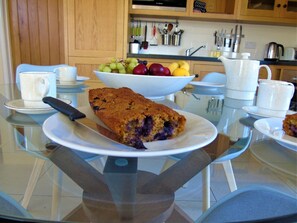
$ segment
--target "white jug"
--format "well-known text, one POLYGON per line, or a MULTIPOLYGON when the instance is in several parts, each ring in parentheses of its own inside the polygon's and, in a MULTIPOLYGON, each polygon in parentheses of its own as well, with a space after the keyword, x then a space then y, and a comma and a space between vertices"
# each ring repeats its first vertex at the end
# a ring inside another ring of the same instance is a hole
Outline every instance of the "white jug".
POLYGON ((218 59, 222 61, 224 65, 227 79, 226 84, 226 89, 225 96, 231 98, 245 100, 253 100, 255 96, 256 91, 258 84, 259 69, 262 67, 266 68, 268 74, 267 79, 271 79, 271 72, 270 68, 266 65, 260 65, 260 62, 256 60, 249 60, 250 53, 242 53, 242 59, 229 59, 221 55, 218 59))

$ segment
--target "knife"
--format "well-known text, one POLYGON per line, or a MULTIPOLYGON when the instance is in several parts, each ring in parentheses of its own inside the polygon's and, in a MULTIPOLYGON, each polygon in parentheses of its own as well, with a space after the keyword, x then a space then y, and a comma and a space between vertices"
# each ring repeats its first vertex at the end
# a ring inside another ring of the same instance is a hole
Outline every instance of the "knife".
POLYGON ((235 32, 233 41, 232 45, 233 43, 232 48, 232 52, 236 52, 237 50, 237 45, 236 47, 237 43, 237 33, 238 25, 236 25, 235 28, 235 32))
POLYGON ((102 135, 118 143, 123 144, 119 139, 119 138, 120 137, 110 130, 104 127, 92 120, 86 117, 86 115, 70 105, 62 101, 52 97, 44 97, 43 100, 44 103, 48 104, 55 109, 65 115, 72 121, 74 121, 79 124, 85 127, 95 133, 102 136, 102 135))

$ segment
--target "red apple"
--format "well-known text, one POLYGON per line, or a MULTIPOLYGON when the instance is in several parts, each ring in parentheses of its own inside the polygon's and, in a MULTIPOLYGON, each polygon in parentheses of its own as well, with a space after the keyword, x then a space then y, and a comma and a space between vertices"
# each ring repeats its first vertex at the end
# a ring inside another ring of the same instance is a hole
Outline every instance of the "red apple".
POLYGON ((150 65, 149 69, 149 73, 150 75, 159 76, 163 76, 164 74, 164 68, 161 64, 155 63, 154 63, 150 65))
POLYGON ((137 65, 133 70, 133 74, 142 75, 146 75, 148 74, 148 70, 146 66, 147 65, 145 65, 141 63, 137 65))
POLYGON ((164 67, 164 76, 171 76, 171 73, 168 67, 164 67))

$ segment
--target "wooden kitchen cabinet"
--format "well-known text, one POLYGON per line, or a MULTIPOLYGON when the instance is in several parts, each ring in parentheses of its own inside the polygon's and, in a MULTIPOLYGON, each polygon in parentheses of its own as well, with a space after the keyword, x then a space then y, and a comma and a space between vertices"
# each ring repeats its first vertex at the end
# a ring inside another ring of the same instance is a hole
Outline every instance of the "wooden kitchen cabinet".
POLYGON ((174 17, 172 18, 181 17, 185 17, 189 15, 189 8, 190 10, 189 4, 189 0, 187 0, 187 6, 185 11, 181 11, 165 10, 144 9, 133 9, 132 6, 132 0, 129 0, 129 14, 132 16, 146 16, 165 17, 174 17))
POLYGON ((128 0, 87 0, 64 0, 64 17, 65 31, 64 35, 65 45, 65 63, 78 67, 78 74, 86 76, 96 80, 93 70, 98 68, 98 64, 108 62, 112 58, 123 58, 126 56, 127 48, 128 6, 128 0))
POLYGON ((296 25, 297 13, 297 0, 240 0, 240 13, 238 18, 241 20, 260 22, 269 22, 273 23, 278 22, 276 23, 292 24, 296 25))
POLYGON ((146 16, 165 17, 182 18, 189 19, 198 18, 204 20, 219 20, 221 21, 225 19, 231 20, 236 18, 236 12, 238 1, 234 0, 204 0, 206 7, 207 13, 196 12, 193 10, 194 2, 196 0, 187 0, 187 6, 185 11, 160 10, 156 10, 132 9, 132 0, 129 0, 129 14, 132 16, 146 16))
POLYGON ((199 76, 199 77, 194 79, 197 81, 200 80, 207 74, 212 72, 225 73, 224 65, 222 63, 218 62, 214 62, 196 61, 191 61, 190 65, 190 73, 193 74, 198 74, 199 76))
POLYGON ((195 0, 188 0, 188 4, 190 8, 189 12, 190 10, 189 16, 191 17, 205 19, 209 19, 230 20, 234 20, 236 17, 238 5, 238 1, 232 0, 204 0, 203 2, 207 3, 206 4, 206 13, 196 12, 193 9, 193 7, 195 0))

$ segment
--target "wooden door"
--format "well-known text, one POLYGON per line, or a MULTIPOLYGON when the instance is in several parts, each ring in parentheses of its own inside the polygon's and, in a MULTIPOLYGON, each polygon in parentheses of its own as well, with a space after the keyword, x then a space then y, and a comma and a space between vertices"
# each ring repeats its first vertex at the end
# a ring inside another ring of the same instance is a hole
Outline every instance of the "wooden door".
POLYGON ((51 65, 64 63, 64 48, 63 25, 63 0, 9 0, 8 5, 10 29, 13 66, 14 72, 17 66, 22 63, 26 63, 38 65, 51 65))
POLYGON ((109 62, 112 57, 121 58, 126 57, 127 45, 128 4, 127 0, 87 0, 65 0, 64 8, 65 22, 67 28, 65 34, 66 53, 65 58, 66 63, 77 66, 79 74, 91 77, 91 79, 96 79, 93 70, 98 68, 98 64, 109 62))

